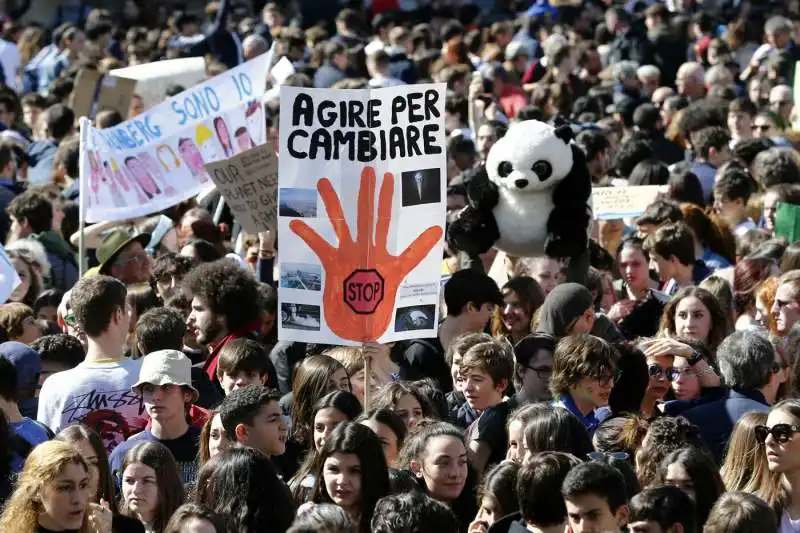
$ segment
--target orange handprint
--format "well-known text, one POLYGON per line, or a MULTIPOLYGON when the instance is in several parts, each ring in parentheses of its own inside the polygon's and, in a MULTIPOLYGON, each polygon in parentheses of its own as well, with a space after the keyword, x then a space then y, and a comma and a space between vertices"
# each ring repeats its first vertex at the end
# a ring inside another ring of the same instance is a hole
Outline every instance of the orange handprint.
POLYGON ((355 241, 351 236, 338 196, 327 178, 320 179, 317 188, 339 242, 338 249, 330 244, 302 220, 292 220, 288 225, 319 257, 325 272, 325 286, 323 296, 324 315, 330 329, 338 336, 353 341, 374 341, 383 334, 391 321, 396 294, 402 280, 431 250, 443 235, 443 228, 438 226, 429 227, 398 256, 391 255, 386 249, 391 219, 394 188, 394 175, 385 172, 380 191, 377 222, 373 225, 376 176, 374 167, 366 166, 361 174, 358 202, 357 233, 355 241))

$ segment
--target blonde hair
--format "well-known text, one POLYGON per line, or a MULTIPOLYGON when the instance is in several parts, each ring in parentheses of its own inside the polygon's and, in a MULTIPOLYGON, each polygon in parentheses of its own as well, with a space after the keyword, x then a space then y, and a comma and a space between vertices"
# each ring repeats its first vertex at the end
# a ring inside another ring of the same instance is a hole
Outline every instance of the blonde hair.
POLYGON ((344 346, 336 346, 326 350, 323 353, 339 362, 346 370, 348 376, 352 376, 359 372, 365 368, 365 359, 363 351, 360 347, 344 346))
MULTIPOLYGON (((41 495, 45 486, 53 481, 64 469, 69 464, 76 464, 81 466, 88 472, 87 466, 79 452, 75 447, 68 443, 60 441, 48 441, 39 445, 32 450, 25 463, 24 467, 17 480, 16 488, 8 501, 0 518, 0 531, 20 533, 33 533, 37 530, 38 518, 41 511, 41 495)), ((88 498, 87 507, 80 533, 90 533, 88 498)))
POLYGON ((727 491, 732 492, 739 491, 756 494, 762 494, 762 492, 771 492, 770 485, 774 485, 773 477, 768 470, 763 446, 755 438, 755 427, 766 423, 768 413, 760 412, 752 412, 746 414, 736 423, 732 432, 724 462, 720 472, 727 491))

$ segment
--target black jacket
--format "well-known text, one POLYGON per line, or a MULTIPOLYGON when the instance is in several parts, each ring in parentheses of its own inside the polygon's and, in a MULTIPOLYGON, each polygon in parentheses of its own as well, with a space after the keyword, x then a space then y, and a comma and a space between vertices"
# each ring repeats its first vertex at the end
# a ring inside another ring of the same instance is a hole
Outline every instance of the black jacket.
POLYGON ((653 64, 654 60, 652 44, 642 30, 637 26, 631 26, 627 31, 616 37, 611 46, 607 59, 608 64, 612 65, 619 62, 627 60, 633 61, 641 65, 653 64))

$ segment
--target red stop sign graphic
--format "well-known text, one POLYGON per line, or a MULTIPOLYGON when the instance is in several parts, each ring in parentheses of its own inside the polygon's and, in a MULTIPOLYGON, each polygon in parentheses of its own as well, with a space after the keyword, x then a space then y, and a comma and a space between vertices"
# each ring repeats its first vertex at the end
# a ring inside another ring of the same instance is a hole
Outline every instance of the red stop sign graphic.
POLYGON ((384 281, 381 275, 375 269, 360 269, 355 271, 344 280, 344 299, 348 306, 357 314, 372 314, 383 299, 384 295, 384 281))

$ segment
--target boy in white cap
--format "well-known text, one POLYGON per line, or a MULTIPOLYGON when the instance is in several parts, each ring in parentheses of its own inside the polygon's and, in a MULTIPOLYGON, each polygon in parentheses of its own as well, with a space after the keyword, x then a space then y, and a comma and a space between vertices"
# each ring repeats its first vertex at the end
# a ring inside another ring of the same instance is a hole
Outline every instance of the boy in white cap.
POLYGON ((123 458, 126 452, 141 442, 156 441, 166 446, 172 453, 177 463, 184 484, 194 481, 197 474, 197 466, 196 459, 198 454, 200 430, 190 425, 187 418, 187 410, 200 395, 191 382, 191 361, 182 353, 176 350, 161 350, 149 354, 143 359, 138 381, 132 387, 132 392, 142 395, 145 410, 151 421, 151 427, 129 438, 115 449, 108 460, 112 471, 118 480, 123 458))

